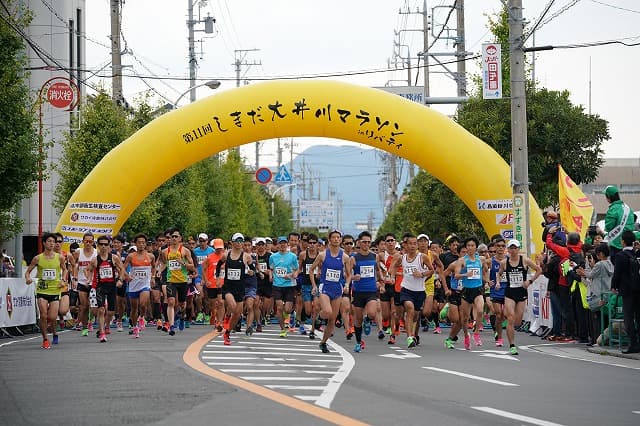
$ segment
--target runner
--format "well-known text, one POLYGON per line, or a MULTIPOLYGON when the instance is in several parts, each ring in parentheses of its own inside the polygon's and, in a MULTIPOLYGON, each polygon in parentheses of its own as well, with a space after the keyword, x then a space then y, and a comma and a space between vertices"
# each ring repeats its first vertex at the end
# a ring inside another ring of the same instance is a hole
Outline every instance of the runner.
POLYGON ((419 319, 419 314, 422 310, 426 296, 425 289, 425 279, 429 278, 433 275, 434 271, 430 266, 430 260, 428 254, 419 252, 417 239, 413 234, 408 234, 405 239, 405 252, 401 257, 394 259, 389 270, 393 273, 397 268, 402 268, 403 276, 399 298, 401 304, 406 315, 405 322, 405 329, 407 337, 407 345, 410 349, 416 347, 415 329, 419 319))
MULTIPOLYGON (((306 241, 307 248, 301 252, 298 259, 299 269, 298 277, 302 279, 301 292, 304 305, 303 307, 307 316, 311 318, 311 329, 309 335, 309 339, 315 339, 315 335, 317 316, 317 305, 315 302, 316 297, 312 292, 311 280, 308 275, 315 274, 317 279, 317 270, 311 270, 311 266, 318 254, 317 245, 318 247, 318 238, 315 234, 311 233, 306 235, 307 243, 306 241)), ((306 330, 303 324, 299 327, 300 334, 306 334, 306 330)))
POLYGON ((273 304, 273 299, 272 272, 269 268, 269 259, 271 254, 267 249, 266 238, 258 238, 256 242, 256 249, 257 259, 259 267, 257 289, 257 303, 255 304, 256 332, 262 332, 263 324, 266 324, 266 316, 271 312, 273 304))
POLYGON ((387 233, 381 243, 378 255, 378 265, 385 283, 384 289, 380 293, 380 297, 383 321, 383 327, 388 328, 387 331, 390 335, 388 344, 395 344, 395 331, 397 319, 396 317, 395 296, 395 283, 398 278, 390 274, 389 268, 393 260, 400 257, 400 253, 396 251, 396 239, 394 233, 387 233))
POLYGON ((93 331, 93 321, 88 322, 89 306, 89 298, 91 292, 95 300, 95 289, 92 288, 93 277, 88 276, 86 272, 88 267, 91 262, 97 255, 97 250, 93 247, 94 241, 94 236, 91 232, 83 234, 83 248, 73 253, 74 259, 74 269, 73 276, 77 286, 80 306, 78 316, 78 323, 77 328, 82 329, 81 336, 88 336, 88 333, 93 331))
MULTIPOLYGON (((71 305, 71 299, 70 295, 72 290, 70 283, 70 274, 73 269, 72 263, 73 261, 73 256, 61 249, 64 239, 63 235, 60 233, 54 233, 56 240, 54 250, 57 253, 61 255, 65 264, 65 275, 61 277, 64 285, 62 289, 59 304, 59 311, 58 315, 61 329, 65 329, 65 317, 68 313, 71 305)), ((57 326, 52 329, 53 335, 53 339, 54 345, 57 341, 57 326)), ((77 291, 73 290, 75 294, 73 298, 74 304, 77 303, 77 291)))
POLYGON ((335 325, 336 318, 339 312, 341 303, 341 299, 344 289, 341 283, 344 282, 344 287, 348 290, 351 280, 351 270, 349 267, 350 262, 349 258, 340 247, 342 239, 342 235, 340 231, 333 229, 328 235, 328 248, 324 251, 319 253, 315 260, 310 268, 312 271, 321 266, 320 287, 317 286, 314 274, 309 275, 312 285, 312 293, 319 293, 320 313, 320 317, 327 320, 327 325, 323 333, 323 337, 319 346, 323 353, 330 353, 326 342, 332 335, 335 325))
POLYGON ((169 329, 169 335, 175 335, 176 299, 183 314, 185 310, 187 288, 188 272, 196 272, 193 262, 190 250, 181 244, 182 235, 178 229, 173 229, 170 234, 170 243, 168 247, 162 250, 160 257, 161 271, 167 270, 166 280, 167 310, 167 318, 169 329))
POLYGON ((508 282, 508 286, 505 290, 505 296, 504 309, 508 321, 507 328, 507 335, 509 342, 509 351, 511 355, 518 355, 517 347, 515 345, 515 326, 521 324, 524 311, 528 297, 527 289, 541 274, 541 268, 531 260, 523 256, 519 253, 520 247, 520 242, 514 238, 508 241, 507 246, 509 253, 507 259, 502 261, 498 274, 506 273, 506 277, 508 282), (531 280, 527 278, 528 268, 534 269, 535 273, 531 280))
POLYGON ((245 252, 249 253, 251 259, 248 265, 247 272, 252 271, 252 274, 245 274, 245 287, 244 308, 246 312, 246 326, 245 333, 247 336, 251 336, 255 330, 253 325, 255 314, 254 309, 256 304, 257 290, 257 276, 259 272, 259 266, 257 260, 257 255, 253 251, 253 240, 248 236, 243 246, 245 252))
POLYGON ((193 297, 195 317, 195 322, 199 324, 204 323, 203 300, 204 296, 203 285, 202 281, 204 276, 203 268, 203 264, 207 257, 215 251, 209 244, 209 239, 207 233, 200 233, 198 236, 198 246, 193 251, 197 261, 197 271, 198 275, 193 280, 195 287, 195 293, 193 297))
POLYGON ((356 343, 354 347, 354 352, 361 352, 365 347, 365 343, 362 339, 362 333, 364 328, 364 334, 368 336, 371 330, 371 319, 375 319, 377 323, 379 332, 385 334, 382 330, 382 319, 378 292, 384 288, 384 282, 377 266, 377 256, 370 249, 372 238, 371 233, 364 231, 358 235, 359 249, 350 259, 351 263, 350 267, 353 271, 352 284, 353 282, 353 290, 354 326, 355 331, 356 343))
MULTIPOLYGON (((457 334, 462 329, 466 337, 469 334, 467 328, 462 326, 460 311, 462 284, 459 281, 453 274, 456 263, 463 254, 459 248, 460 240, 454 233, 445 239, 445 245, 448 245, 448 250, 440 255, 440 259, 445 269, 443 273, 444 281, 441 276, 441 282, 444 287, 448 305, 447 315, 451 323, 450 335, 444 341, 445 347, 449 349, 454 349, 454 342, 458 340, 457 334)), ((463 251, 466 252, 466 247, 463 251)))
MULTIPOLYGON (((352 319, 353 316, 351 300, 351 288, 345 287, 343 291, 340 312, 341 323, 339 320, 336 325, 338 326, 342 325, 345 331, 346 339, 350 341, 353 336, 355 331, 352 319)), ((341 246, 347 256, 351 257, 354 252, 355 241, 352 235, 344 234, 341 246)), ((344 282, 342 284, 344 288, 344 282)))
POLYGON ((222 296, 221 288, 224 281, 224 277, 217 277, 218 265, 224 254, 224 241, 218 237, 212 241, 214 252, 209 254, 203 262, 201 266, 203 271, 202 281, 206 289, 209 302, 210 325, 215 325, 218 332, 223 331, 224 309, 224 304, 222 296))
MULTIPOLYGON (((163 308, 162 305, 162 279, 159 271, 160 263, 156 262, 151 283, 151 298, 153 322, 156 326, 158 330, 162 329, 163 324, 162 317, 163 308)), ((162 249, 166 247, 166 239, 163 233, 158 233, 155 238, 155 248, 152 252, 155 259, 159 260, 162 249)))
MULTIPOLYGON (((30 285, 33 281, 31 274, 34 268, 37 268, 37 283, 36 296, 39 312, 39 324, 43 340, 41 348, 46 349, 50 349, 51 345, 47 337, 48 326, 50 325, 55 332, 56 320, 59 310, 59 302, 61 290, 65 285, 64 278, 66 272, 66 268, 64 260, 62 256, 54 251, 56 240, 56 235, 51 233, 43 233, 42 240, 44 247, 44 252, 34 257, 25 272, 26 285, 30 285)), ((58 337, 54 333, 53 340, 54 345, 58 343, 58 337)))
POLYGON ((287 337, 287 328, 288 324, 285 324, 285 316, 291 313, 295 299, 295 295, 296 281, 298 274, 299 265, 297 257, 293 252, 289 251, 287 246, 288 240, 286 236, 280 236, 277 240, 278 251, 272 254, 269 258, 269 266, 273 275, 273 298, 275 302, 275 314, 280 326, 280 337, 283 338, 287 337))
POLYGON ((490 321, 494 329, 494 336, 495 344, 498 348, 503 346, 503 338, 502 334, 503 328, 502 323, 504 319, 505 290, 508 285, 507 277, 505 273, 498 275, 502 264, 506 258, 505 249, 506 245, 505 241, 502 237, 494 238, 493 245, 488 248, 490 252, 492 247, 495 251, 493 257, 487 260, 490 270, 489 284, 490 286, 490 309, 492 313, 490 321))
POLYGON ((231 345, 230 335, 231 330, 235 329, 235 325, 239 321, 243 311, 243 302, 245 295, 245 276, 254 274, 254 271, 248 267, 252 260, 250 254, 243 251, 244 236, 240 233, 234 233, 231 239, 232 243, 232 248, 223 256, 224 266, 224 284, 222 288, 223 297, 227 307, 227 310, 224 322, 224 345, 231 345))
POLYGON ((155 258, 152 254, 147 252, 147 237, 143 234, 136 234, 133 240, 137 250, 129 254, 126 259, 124 265, 124 269, 130 268, 126 275, 129 282, 128 294, 131 305, 130 320, 134 326, 130 333, 135 338, 139 338, 141 329, 145 328, 145 317, 146 311, 149 301, 149 296, 151 288, 152 271, 155 271, 155 258))
MULTIPOLYGON (((128 319, 126 315, 127 301, 127 280, 121 276, 124 284, 116 289, 116 301, 117 305, 115 319, 116 317, 116 327, 118 332, 123 332, 123 322, 128 319)), ((118 256, 123 264, 128 254, 123 248, 126 241, 122 235, 118 235, 112 239, 112 248, 111 252, 114 256, 118 256)), ((130 322, 128 326, 132 326, 130 322)))
POLYGON ((98 254, 87 267, 87 273, 89 277, 95 274, 96 278, 96 282, 97 316, 99 329, 97 335, 101 343, 107 342, 106 332, 112 319, 116 309, 116 289, 123 286, 123 279, 126 274, 119 256, 110 251, 110 240, 108 236, 101 236, 97 238, 98 254))
POLYGON ((454 277, 462 282, 461 320, 460 321, 466 332, 464 340, 464 345, 466 350, 470 350, 470 339, 466 326, 472 309, 476 319, 473 331, 474 342, 477 347, 482 345, 478 328, 482 323, 482 318, 484 306, 483 287, 483 282, 488 280, 488 271, 485 258, 476 254, 476 249, 479 243, 476 237, 469 237, 463 242, 468 253, 457 261, 454 270, 454 277))

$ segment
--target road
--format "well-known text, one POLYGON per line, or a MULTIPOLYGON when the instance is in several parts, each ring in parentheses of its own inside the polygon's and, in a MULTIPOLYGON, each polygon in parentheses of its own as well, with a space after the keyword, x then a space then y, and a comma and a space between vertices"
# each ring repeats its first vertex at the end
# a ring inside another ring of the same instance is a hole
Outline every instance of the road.
POLYGON ((332 339, 328 356, 318 351, 317 342, 293 332, 285 339, 278 338, 274 325, 251 337, 234 333, 232 346, 222 346, 221 338, 207 326, 193 326, 173 336, 148 328, 139 340, 114 331, 107 343, 101 344, 93 337, 81 337, 78 332, 61 332, 61 343, 49 351, 41 350, 39 336, 0 340, 0 395, 3 407, 0 425, 45 424, 201 424, 205 422, 272 425, 294 422, 301 424, 365 424, 530 425, 635 425, 640 423, 640 360, 605 356, 588 352, 583 345, 546 343, 525 333, 517 333, 520 356, 509 356, 504 348, 494 348, 489 331, 483 333, 484 346, 472 347, 471 351, 444 349, 443 337, 423 332, 421 345, 408 352, 402 338, 393 346, 370 335, 365 351, 353 354, 353 341, 347 341, 341 328, 332 339))

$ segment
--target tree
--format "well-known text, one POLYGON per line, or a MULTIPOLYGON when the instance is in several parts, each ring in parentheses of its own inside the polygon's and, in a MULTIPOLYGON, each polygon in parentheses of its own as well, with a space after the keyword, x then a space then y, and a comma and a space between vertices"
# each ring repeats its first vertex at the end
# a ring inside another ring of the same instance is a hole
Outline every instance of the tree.
MULTIPOLYGON (((527 121, 530 189, 540 206, 558 205, 558 176, 557 165, 561 164, 577 184, 594 181, 603 162, 601 144, 609 138, 607 121, 596 115, 585 114, 584 107, 570 103, 568 91, 554 91, 543 88, 538 89, 532 81, 527 82, 527 121)), ((406 230, 432 230, 439 231, 446 224, 446 231, 478 234, 482 228, 477 220, 453 193, 425 172, 420 172, 395 210, 384 222, 381 229, 398 232, 406 230), (447 200, 445 212, 441 209, 443 199, 447 200)), ((481 81, 476 76, 474 91, 468 102, 459 107, 455 120, 466 129, 489 145, 506 161, 510 161, 511 145, 510 103, 506 100, 485 100, 481 98, 481 81)), ((510 93, 509 76, 509 54, 507 12, 504 8, 501 13, 489 20, 489 27, 502 47, 503 88, 506 96, 510 93)))
POLYGON ((0 241, 5 241, 11 238, 22 229, 22 220, 14 212, 19 202, 33 193, 35 183, 39 178, 40 163, 43 158, 39 152, 39 140, 33 112, 35 107, 30 99, 29 88, 26 82, 27 75, 24 71, 27 65, 26 49, 22 39, 16 31, 25 29, 32 17, 21 6, 12 11, 13 1, 5 1, 0 12, 0 84, 3 88, 3 99, 0 105, 0 143, 2 147, 2 154, 0 158, 0 181, 3 187, 3 194, 0 198, 0 241))

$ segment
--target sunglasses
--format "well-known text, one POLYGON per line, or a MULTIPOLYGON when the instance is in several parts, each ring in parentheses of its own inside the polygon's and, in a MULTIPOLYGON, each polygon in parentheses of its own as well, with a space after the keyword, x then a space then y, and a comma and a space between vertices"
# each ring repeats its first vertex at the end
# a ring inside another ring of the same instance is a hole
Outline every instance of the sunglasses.
POLYGON ((372 242, 369 240, 360 240, 360 243, 370 244, 372 242))
POLYGON ((487 251, 491 254, 496 254, 496 251, 495 250, 494 250, 487 251))
POLYGON ((178 238, 181 236, 179 235, 171 235, 171 238, 178 238))
POLYGON ((200 242, 205 242, 208 240, 202 239, 197 240, 200 242))
POLYGON ((56 240, 56 243, 60 244, 63 243, 63 240, 56 240))
POLYGON ((387 239, 386 242, 394 242, 397 240, 393 239, 387 239))
POLYGON ((313 244, 311 245, 316 244, 317 244, 317 241, 308 241, 308 244, 313 244))
POLYGON ((342 244, 347 245, 354 245, 354 242, 345 242, 342 244))
POLYGON ((109 243, 98 243, 99 246, 109 246, 109 243))

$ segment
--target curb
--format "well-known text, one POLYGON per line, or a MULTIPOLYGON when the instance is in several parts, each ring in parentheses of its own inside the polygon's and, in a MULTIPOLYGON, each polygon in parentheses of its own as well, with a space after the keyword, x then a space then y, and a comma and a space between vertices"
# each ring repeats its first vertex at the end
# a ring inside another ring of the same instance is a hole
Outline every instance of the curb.
POLYGON ((599 347, 587 347, 586 350, 591 353, 603 355, 629 359, 640 360, 640 354, 622 354, 621 352, 614 350, 610 350, 599 347))

